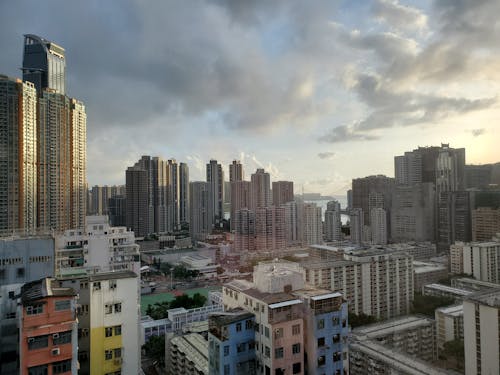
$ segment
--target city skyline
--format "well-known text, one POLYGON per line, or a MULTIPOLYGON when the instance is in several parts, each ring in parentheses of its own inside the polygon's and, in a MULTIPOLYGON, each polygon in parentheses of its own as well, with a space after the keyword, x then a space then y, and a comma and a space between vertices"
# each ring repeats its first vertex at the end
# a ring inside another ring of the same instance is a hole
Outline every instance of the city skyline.
POLYGON ((446 143, 455 148, 467 147, 467 164, 482 164, 500 161, 500 151, 494 146, 495 122, 499 114, 496 96, 500 84, 495 82, 498 50, 493 19, 500 5, 492 0, 478 4, 450 4, 440 1, 413 2, 409 1, 335 2, 321 1, 305 5, 298 1, 254 3, 201 0, 191 4, 165 3, 142 5, 131 2, 72 4, 57 1, 42 6, 30 1, 0 5, 0 40, 4 52, 0 58, 2 73, 19 78, 23 33, 38 34, 65 47, 71 68, 68 72, 68 95, 82 99, 86 104, 88 116, 88 185, 124 184, 126 167, 145 154, 186 161, 190 165, 191 180, 204 180, 205 164, 213 157, 226 169, 233 159, 240 159, 249 174, 262 167, 271 174, 271 180, 294 180, 298 191, 343 194, 352 179, 377 173, 393 176, 393 156, 418 147, 446 143), (57 23, 48 14, 58 15, 57 23))

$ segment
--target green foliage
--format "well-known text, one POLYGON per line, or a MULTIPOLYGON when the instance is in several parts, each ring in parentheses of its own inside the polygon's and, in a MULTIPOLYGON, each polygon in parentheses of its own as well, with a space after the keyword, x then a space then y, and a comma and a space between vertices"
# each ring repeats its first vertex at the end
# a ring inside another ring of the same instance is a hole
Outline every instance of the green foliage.
POLYGON ((192 280, 190 279, 195 278, 199 275, 199 271, 193 270, 189 270, 185 267, 181 265, 178 265, 173 267, 173 277, 177 279, 192 280))
POLYGON ((445 356, 454 358, 456 362, 456 365, 459 369, 464 360, 464 341, 459 339, 454 339, 456 340, 449 341, 444 343, 444 349, 443 353, 445 356))
POLYGON ((151 336, 148 341, 144 344, 142 348, 145 352, 148 357, 158 362, 161 367, 165 367, 165 336, 151 336))
POLYGON ((445 297, 427 296, 419 294, 415 294, 412 308, 411 312, 414 314, 421 314, 433 317, 435 316, 435 311, 437 308, 451 305, 455 303, 455 301, 453 298, 445 297))
POLYGON ((170 309, 182 307, 188 309, 200 307, 204 306, 207 300, 207 298, 200 293, 196 293, 191 297, 184 295, 176 296, 176 298, 172 301, 170 303, 166 301, 153 303, 153 305, 149 304, 146 309, 146 314, 155 320, 163 319, 168 317, 168 310, 170 309))
POLYGON ((361 313, 357 315, 353 313, 348 313, 348 324, 353 328, 377 322, 377 321, 376 317, 367 315, 363 313, 361 313))

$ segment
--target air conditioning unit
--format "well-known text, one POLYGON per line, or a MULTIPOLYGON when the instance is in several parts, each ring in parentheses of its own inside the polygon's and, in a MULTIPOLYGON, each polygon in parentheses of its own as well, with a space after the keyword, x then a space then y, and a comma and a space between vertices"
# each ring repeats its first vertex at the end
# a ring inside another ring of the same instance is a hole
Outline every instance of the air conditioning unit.
POLYGON ((59 333, 54 333, 52 336, 53 339, 58 339, 59 337, 59 333))
POLYGON ((51 354, 54 356, 60 355, 60 349, 58 348, 54 348, 51 350, 51 354))
POLYGON ((31 306, 27 306, 26 310, 28 314, 29 313, 32 313, 33 309, 33 307, 31 306))
POLYGON ((122 358, 118 358, 114 359, 114 365, 118 365, 122 364, 122 358))

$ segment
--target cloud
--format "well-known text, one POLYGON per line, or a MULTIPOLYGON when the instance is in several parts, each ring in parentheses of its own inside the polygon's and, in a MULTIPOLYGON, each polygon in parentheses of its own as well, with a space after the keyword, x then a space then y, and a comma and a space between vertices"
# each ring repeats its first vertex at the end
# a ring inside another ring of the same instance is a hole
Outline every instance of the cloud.
POLYGON ((477 137, 482 135, 486 133, 486 129, 482 128, 477 128, 479 129, 472 129, 471 132, 474 137, 477 137))
POLYGON ((317 139, 321 142, 334 143, 348 142, 355 141, 371 141, 379 139, 379 137, 375 135, 371 134, 367 132, 359 132, 352 126, 337 126, 330 130, 325 134, 317 139))
POLYGON ((378 20, 386 23, 390 26, 394 27, 398 29, 413 31, 425 31, 427 28, 427 16, 419 9, 405 5, 401 5, 398 1, 392 0, 376 0, 373 5, 372 10, 373 13, 378 20))
POLYGON ((332 159, 335 155, 335 153, 333 152, 321 152, 317 154, 320 159, 332 159))

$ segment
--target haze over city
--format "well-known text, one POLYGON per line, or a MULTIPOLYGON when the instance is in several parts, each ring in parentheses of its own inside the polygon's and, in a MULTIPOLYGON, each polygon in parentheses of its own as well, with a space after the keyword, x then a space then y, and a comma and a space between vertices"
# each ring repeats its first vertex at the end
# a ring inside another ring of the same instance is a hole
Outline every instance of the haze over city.
POLYGON ((191 180, 204 179, 205 163, 213 157, 226 166, 234 159, 240 159, 249 173, 263 166, 274 179, 294 180, 298 191, 343 194, 352 178, 377 173, 393 175, 393 156, 420 146, 448 143, 453 147, 467 147, 467 164, 483 164, 500 160, 500 151, 494 142, 498 124, 498 17, 500 5, 497 1, 315 1, 196 1, 186 2, 87 1, 83 2, 50 1, 42 3, 35 1, 1 2, 0 7, 0 63, 4 74, 19 76, 22 35, 28 33, 42 35, 63 45, 67 51, 69 95, 85 100, 88 116, 88 185, 124 183, 124 170, 145 153, 189 162, 191 180))

